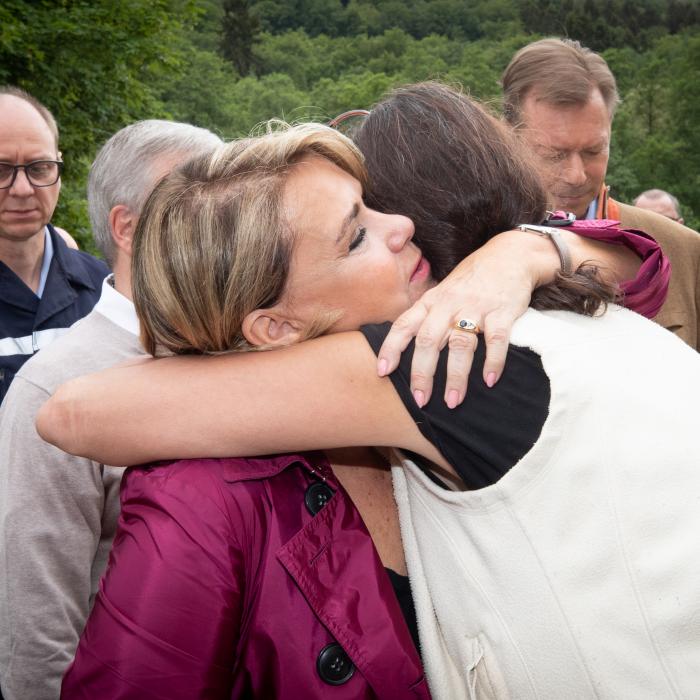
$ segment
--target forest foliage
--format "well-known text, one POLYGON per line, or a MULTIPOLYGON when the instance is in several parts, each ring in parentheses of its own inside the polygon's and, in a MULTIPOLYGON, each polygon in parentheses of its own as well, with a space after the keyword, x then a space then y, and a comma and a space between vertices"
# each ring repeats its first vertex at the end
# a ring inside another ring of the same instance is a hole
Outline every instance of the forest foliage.
POLYGON ((84 246, 91 249, 84 194, 87 169, 101 143, 116 130, 138 118, 174 118, 207 127, 228 139, 244 135, 267 118, 326 120, 350 108, 369 108, 391 86, 432 78, 457 83, 498 110, 501 73, 516 49, 542 36, 569 36, 604 54, 617 78, 623 101, 615 118, 608 181, 619 200, 628 201, 645 188, 658 187, 672 191, 682 202, 687 222, 700 225, 700 89, 700 5, 697 0, 126 0, 4 0, 0 6, 0 83, 18 84, 44 101, 58 117, 66 171, 56 223, 72 231, 84 246))

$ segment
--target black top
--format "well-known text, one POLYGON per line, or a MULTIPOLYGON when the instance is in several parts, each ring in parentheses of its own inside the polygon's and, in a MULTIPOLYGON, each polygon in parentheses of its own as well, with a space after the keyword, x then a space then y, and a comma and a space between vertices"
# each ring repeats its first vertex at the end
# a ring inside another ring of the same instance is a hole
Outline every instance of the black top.
POLYGON ((408 575, 404 576, 387 567, 385 569, 388 574, 413 641, 420 656, 420 648, 417 623, 417 618, 408 575))
MULTIPOLYGON (((414 348, 413 341, 402 355, 399 366, 390 376, 395 389, 422 433, 441 453, 470 489, 483 488, 496 482, 530 450, 538 438, 547 416, 550 397, 550 386, 539 355, 529 349, 510 345, 503 375, 494 388, 488 388, 482 378, 485 355, 484 340, 480 337, 470 374, 466 398, 456 409, 448 409, 443 397, 446 378, 447 347, 440 354, 431 400, 421 409, 415 402, 410 390, 410 370, 414 348)), ((373 350, 377 354, 390 327, 388 324, 365 326, 361 329, 373 350)), ((422 468, 426 467, 425 460, 412 454, 422 468)))

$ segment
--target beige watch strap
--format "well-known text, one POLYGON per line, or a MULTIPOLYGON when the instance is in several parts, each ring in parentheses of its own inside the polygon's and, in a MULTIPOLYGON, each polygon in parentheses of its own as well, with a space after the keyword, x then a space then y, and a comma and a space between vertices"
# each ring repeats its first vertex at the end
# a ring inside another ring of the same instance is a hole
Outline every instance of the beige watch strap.
POLYGON ((522 224, 515 228, 525 232, 532 232, 550 239, 557 251, 560 261, 561 274, 571 275, 573 271, 573 266, 570 252, 567 244, 558 228, 540 225, 522 224))

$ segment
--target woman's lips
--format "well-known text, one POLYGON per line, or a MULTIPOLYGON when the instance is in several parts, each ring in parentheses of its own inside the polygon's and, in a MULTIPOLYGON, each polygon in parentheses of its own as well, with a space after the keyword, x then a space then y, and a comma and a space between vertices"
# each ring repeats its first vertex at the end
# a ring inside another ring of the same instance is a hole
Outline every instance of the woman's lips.
POLYGON ((410 278, 410 282, 421 281, 427 279, 430 274, 430 264, 427 259, 421 256, 410 278))

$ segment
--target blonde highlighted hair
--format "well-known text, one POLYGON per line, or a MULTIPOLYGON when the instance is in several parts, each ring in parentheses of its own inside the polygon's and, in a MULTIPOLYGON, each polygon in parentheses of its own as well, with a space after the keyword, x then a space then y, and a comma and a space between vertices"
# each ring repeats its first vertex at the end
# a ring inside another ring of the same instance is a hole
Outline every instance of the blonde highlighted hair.
MULTIPOLYGON (((212 153, 194 159, 171 173, 155 189, 145 204, 134 239, 132 266, 132 283, 136 308, 141 324, 141 340, 150 354, 219 353, 254 349, 242 334, 242 322, 251 311, 275 305, 285 289, 296 232, 284 213, 283 197, 286 181, 294 165, 312 154, 326 158, 365 184, 366 178, 362 157, 350 140, 329 127, 318 124, 289 125, 276 121, 266 123, 267 133, 221 146, 212 153)), ((328 330, 322 323, 307 331, 307 337, 328 330)))

